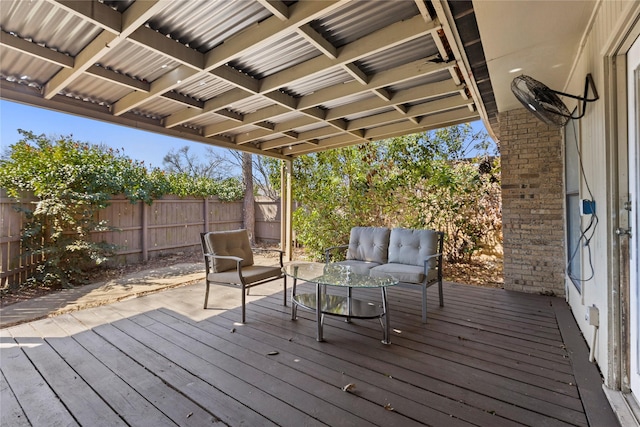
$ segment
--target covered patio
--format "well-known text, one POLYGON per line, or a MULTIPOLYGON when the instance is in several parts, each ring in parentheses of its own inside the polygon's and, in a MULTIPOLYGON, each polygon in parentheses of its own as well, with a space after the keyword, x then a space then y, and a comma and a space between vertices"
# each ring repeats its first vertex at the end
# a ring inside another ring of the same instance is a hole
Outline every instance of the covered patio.
POLYGON ((281 285, 276 282, 252 291, 245 325, 238 324, 239 310, 227 301, 238 301, 237 290, 225 288, 212 298, 209 310, 201 310, 202 282, 101 307, 70 313, 1 330, 2 425, 195 425, 305 425, 562 426, 613 426, 617 423, 603 393, 598 369, 588 361, 588 350, 564 299, 446 282, 444 307, 438 307, 435 288, 430 289, 429 322, 425 325, 420 322, 419 291, 397 287, 389 291, 393 344, 382 345, 380 326, 375 320, 361 320, 348 324, 338 319, 326 319, 325 342, 315 341, 314 314, 299 309, 299 319, 291 322, 289 308, 282 306, 281 285), (350 383, 356 386, 348 392, 341 389, 350 383))
POLYGON ((640 324, 637 316, 640 296, 637 231, 640 138, 636 137, 638 106, 626 101, 637 95, 640 34, 640 2, 627 0, 539 1, 300 1, 260 0, 228 1, 127 1, 6 0, 0 6, 0 95, 3 99, 283 160, 281 248, 292 254, 292 166, 297 156, 481 119, 501 148, 506 291, 447 285, 444 308, 432 307, 426 328, 419 323, 409 290, 394 290, 392 347, 381 346, 375 323, 357 322, 350 326, 330 319, 326 343, 315 343, 310 317, 294 323, 271 296, 250 303, 249 324, 233 326, 237 312, 214 313, 197 308, 200 296, 161 294, 3 330, 2 371, 2 417, 45 424, 60 415, 60 423, 100 424, 102 419, 139 425, 202 423, 257 424, 433 424, 615 425, 608 404, 600 400, 603 387, 621 419, 638 425, 637 394, 640 387, 640 324), (566 129, 544 124, 526 111, 509 90, 512 79, 522 72, 566 93, 581 93, 586 74, 592 75, 601 98, 566 129), (597 202, 600 223, 587 242, 576 242, 590 221, 576 209, 578 200, 597 202), (568 260, 580 262, 576 278, 566 273, 568 260), (351 393, 340 391, 348 382, 357 384, 351 393), (589 338, 590 356, 583 335, 589 338))

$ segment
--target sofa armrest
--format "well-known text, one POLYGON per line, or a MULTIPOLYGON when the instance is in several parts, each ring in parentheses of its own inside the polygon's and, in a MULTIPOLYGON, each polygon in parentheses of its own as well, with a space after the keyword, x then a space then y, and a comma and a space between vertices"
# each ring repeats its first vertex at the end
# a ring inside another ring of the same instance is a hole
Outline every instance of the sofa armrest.
POLYGON ((347 244, 343 244, 345 245, 340 245, 327 248, 324 252, 325 252, 325 263, 329 263, 331 259, 331 253, 338 250, 345 250, 350 246, 347 244))
POLYGON ((436 253, 426 257, 424 260, 424 273, 426 276, 428 272, 431 268, 429 265, 429 261, 435 258, 438 259, 437 267, 438 271, 438 277, 440 278, 442 275, 442 258, 443 254, 441 253, 436 253))

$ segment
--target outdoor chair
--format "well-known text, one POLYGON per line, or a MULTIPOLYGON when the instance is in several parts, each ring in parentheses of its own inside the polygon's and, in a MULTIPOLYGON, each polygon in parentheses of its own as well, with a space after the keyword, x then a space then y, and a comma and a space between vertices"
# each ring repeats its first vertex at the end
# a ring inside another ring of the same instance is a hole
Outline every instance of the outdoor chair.
POLYGON ((207 308, 210 287, 211 283, 225 286, 240 287, 242 291, 242 308, 241 321, 245 324, 245 309, 246 295, 251 287, 283 278, 284 284, 284 303, 286 307, 286 276, 282 273, 284 251, 274 249, 260 249, 251 247, 247 231, 244 229, 201 233, 201 238, 206 271, 205 281, 206 285, 204 308, 207 308), (254 265, 253 254, 258 251, 279 252, 279 266, 254 265))

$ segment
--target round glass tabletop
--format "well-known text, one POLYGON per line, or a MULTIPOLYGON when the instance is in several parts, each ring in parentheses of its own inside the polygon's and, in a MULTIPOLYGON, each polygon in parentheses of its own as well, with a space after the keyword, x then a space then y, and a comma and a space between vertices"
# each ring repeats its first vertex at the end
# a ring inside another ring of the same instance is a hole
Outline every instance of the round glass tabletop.
POLYGON ((284 274, 290 277, 305 281, 324 285, 357 288, 378 288, 396 285, 399 281, 391 276, 381 277, 372 277, 368 275, 364 275, 353 272, 350 266, 330 263, 328 264, 308 262, 293 262, 283 267, 284 274))

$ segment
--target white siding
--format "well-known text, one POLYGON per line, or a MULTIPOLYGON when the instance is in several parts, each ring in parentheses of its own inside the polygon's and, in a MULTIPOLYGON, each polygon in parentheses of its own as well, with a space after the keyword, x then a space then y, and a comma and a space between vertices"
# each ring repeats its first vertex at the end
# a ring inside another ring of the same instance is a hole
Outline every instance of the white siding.
MULTIPOLYGON (((591 246, 591 260, 594 270, 594 278, 583 284, 582 295, 578 294, 573 285, 567 284, 567 296, 575 317, 590 346, 594 328, 585 321, 586 308, 593 305, 598 306, 600 324, 596 346, 595 356, 607 384, 611 379, 608 357, 611 353, 613 338, 608 335, 609 299, 613 285, 610 278, 612 260, 610 250, 613 237, 609 232, 612 228, 607 190, 609 183, 608 179, 618 171, 612 171, 607 162, 610 155, 607 145, 606 116, 607 87, 605 83, 605 55, 612 43, 612 39, 618 32, 621 23, 627 16, 631 2, 609 0, 600 2, 591 26, 583 39, 584 46, 579 54, 565 92, 582 95, 586 76, 590 72, 594 79, 600 98, 597 102, 587 104, 587 110, 583 119, 579 121, 581 139, 582 159, 585 172, 581 184, 581 198, 591 198, 587 188, 587 183, 596 202, 596 210, 599 220, 591 246)), ((582 261, 583 277, 590 276, 590 263, 588 251, 584 247, 582 261)), ((583 227, 587 225, 588 217, 583 217, 583 227)), ((576 103, 567 102, 571 109, 576 103)))

